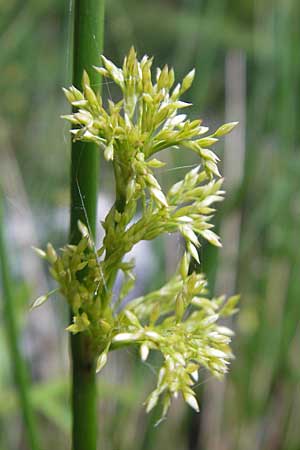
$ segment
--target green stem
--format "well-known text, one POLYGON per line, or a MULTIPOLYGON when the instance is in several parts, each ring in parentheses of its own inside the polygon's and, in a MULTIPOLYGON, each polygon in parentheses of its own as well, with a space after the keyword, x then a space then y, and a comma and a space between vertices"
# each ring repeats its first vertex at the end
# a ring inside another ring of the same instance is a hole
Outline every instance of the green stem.
POLYGON ((14 301, 12 287, 12 282, 10 274, 8 259, 8 253, 6 248, 3 227, 3 216, 2 195, 0 191, 0 254, 1 272, 3 296, 4 315, 9 347, 15 382, 18 392, 20 407, 23 417, 26 433, 28 445, 31 450, 39 450, 37 435, 37 428, 34 414, 30 400, 29 391, 29 387, 27 370, 18 345, 18 332, 15 314, 14 301))
MULTIPOLYGON (((72 450, 97 450, 97 415, 95 357, 92 351, 89 337, 82 334, 71 336, 72 380, 72 407, 73 415, 72 438, 72 450)), ((71 213, 70 240, 71 244, 77 244, 81 237, 77 224, 79 220, 86 224, 92 234, 95 238, 99 156, 99 150, 94 145, 77 142, 72 144, 71 167, 71 213)), ((80 89, 83 70, 86 69, 89 73, 92 87, 96 90, 100 90, 101 77, 92 69, 92 65, 98 65, 103 48, 104 8, 104 0, 75 0, 74 22, 73 75, 73 84, 80 89)))
MULTIPOLYGON (((115 210, 119 212, 119 213, 123 213, 125 209, 126 201, 126 187, 128 182, 129 176, 122 171, 122 167, 115 160, 114 165, 115 187, 115 196, 116 198, 114 206, 115 210)), ((112 290, 117 276, 118 269, 111 270, 113 271, 107 281, 106 286, 109 292, 112 290)), ((110 254, 108 251, 105 258, 109 258, 110 254)), ((118 262, 113 265, 118 267, 118 262)), ((121 262, 123 255, 122 255, 119 262, 121 262)))

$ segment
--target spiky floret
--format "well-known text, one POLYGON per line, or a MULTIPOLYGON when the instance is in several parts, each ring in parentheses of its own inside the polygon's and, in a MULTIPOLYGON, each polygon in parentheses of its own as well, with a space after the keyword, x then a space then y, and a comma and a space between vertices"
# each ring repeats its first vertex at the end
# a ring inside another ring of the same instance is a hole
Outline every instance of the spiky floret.
MULTIPOLYGON (((191 86, 195 72, 189 72, 182 82, 173 87, 175 78, 173 69, 157 69, 154 81, 151 73, 152 59, 145 56, 139 61, 133 48, 124 59, 123 68, 118 68, 102 55, 103 67, 94 67, 103 76, 111 79, 121 88, 122 98, 118 103, 108 102, 108 108, 104 108, 102 98, 93 91, 87 73, 83 75, 82 92, 73 86, 63 91, 76 112, 63 117, 71 122, 74 127, 71 131, 74 140, 94 142, 103 150, 104 158, 113 164, 116 187, 116 200, 103 223, 105 234, 101 247, 97 250, 84 224, 78 224, 83 236, 78 245, 66 245, 58 256, 50 243, 45 252, 38 250, 39 255, 48 260, 51 274, 58 283, 60 291, 67 300, 74 314, 73 323, 66 329, 73 333, 87 333, 90 337, 94 353, 98 356, 97 371, 106 364, 108 351, 125 345, 139 345, 142 360, 146 360, 150 350, 159 350, 163 356, 163 364, 159 372, 157 386, 146 402, 148 412, 155 406, 160 396, 163 396, 163 416, 167 411, 171 398, 181 392, 186 402, 197 411, 198 407, 192 387, 197 377, 199 367, 205 367, 218 377, 226 373, 229 360, 232 356, 229 345, 232 334, 231 330, 217 323, 219 317, 234 314, 238 297, 231 297, 226 303, 224 297, 208 300, 206 282, 204 274, 188 273, 190 257, 198 260, 199 235, 215 246, 221 246, 219 238, 212 230, 210 220, 214 211, 212 204, 223 199, 222 182, 217 165, 219 159, 209 148, 222 136, 232 130, 236 122, 222 125, 215 133, 202 137, 209 130, 198 120, 189 120, 185 114, 178 114, 178 110, 190 106, 179 98, 191 86), (123 259, 140 240, 151 240, 166 232, 181 234, 186 242, 186 249, 177 274, 159 290, 136 299, 122 307, 122 301, 134 285, 134 262, 123 259), (165 193, 154 175, 154 170, 165 165, 153 156, 165 148, 182 147, 197 152, 201 164, 191 170, 165 193), (112 303, 112 292, 116 274, 120 269, 124 274, 124 283, 117 300, 112 303), (136 217, 138 203, 142 213, 136 217)), ((48 295, 39 298, 32 306, 39 306, 47 299, 48 295)))

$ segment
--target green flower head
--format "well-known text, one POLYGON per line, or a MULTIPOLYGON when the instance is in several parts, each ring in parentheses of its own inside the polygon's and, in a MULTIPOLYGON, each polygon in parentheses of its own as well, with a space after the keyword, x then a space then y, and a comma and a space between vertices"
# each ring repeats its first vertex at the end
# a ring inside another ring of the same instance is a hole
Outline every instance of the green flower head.
MULTIPOLYGON (((193 82, 195 71, 191 71, 176 85, 174 71, 166 66, 152 74, 152 59, 145 55, 139 62, 135 50, 131 48, 120 69, 102 55, 103 66, 94 69, 117 84, 121 92, 121 99, 116 103, 108 99, 108 106, 104 107, 102 97, 93 90, 88 75, 84 72, 81 91, 72 86, 64 91, 73 108, 73 113, 63 117, 72 123, 72 139, 96 143, 106 159, 112 164, 115 176, 116 199, 103 224, 105 235, 100 248, 96 248, 86 227, 79 222, 82 238, 77 245, 66 245, 58 255, 49 243, 45 252, 38 250, 39 255, 48 260, 52 277, 56 280, 74 315, 73 323, 66 329, 72 333, 84 333, 89 337, 94 354, 98 357, 97 370, 101 370, 106 363, 109 351, 124 346, 135 345, 139 347, 142 361, 146 360, 151 350, 160 351, 163 359, 156 387, 146 401, 147 412, 151 410, 161 397, 164 417, 170 404, 171 398, 181 393, 185 401, 197 411, 198 406, 193 388, 200 367, 205 367, 218 378, 226 373, 232 355, 229 344, 233 333, 229 328, 218 324, 218 319, 232 314, 236 311, 237 295, 226 301, 224 297, 209 299, 205 274, 189 271, 190 258, 198 261, 199 236, 220 248, 220 239, 212 229, 213 204, 223 199, 222 180, 217 166, 219 159, 210 147, 234 128, 236 122, 223 125, 210 135, 200 120, 190 120, 182 111, 191 105, 179 99, 193 82), (179 233, 185 242, 186 248, 176 274, 161 288, 120 306, 134 284, 134 262, 126 260, 126 256, 140 240, 152 240, 164 233, 179 233), (179 148, 191 150, 199 156, 199 164, 187 173, 165 192, 155 177, 155 172, 165 164, 155 157, 161 150, 179 148), (118 270, 124 273, 124 282, 117 299, 113 302, 113 288, 118 270)), ((38 306, 48 299, 48 295, 39 298, 33 306, 38 306)))

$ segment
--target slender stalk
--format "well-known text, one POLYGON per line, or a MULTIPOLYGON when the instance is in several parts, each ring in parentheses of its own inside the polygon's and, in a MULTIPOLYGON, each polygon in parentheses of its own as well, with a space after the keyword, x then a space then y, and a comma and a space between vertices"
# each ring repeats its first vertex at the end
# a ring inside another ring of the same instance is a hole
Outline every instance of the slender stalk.
MULTIPOLYGON (((97 444, 97 416, 95 359, 90 347, 89 337, 81 334, 71 336, 72 380, 72 407, 73 415, 72 438, 72 450, 96 450, 97 444)), ((95 237, 96 214, 99 158, 98 160, 99 151, 94 145, 77 142, 72 144, 71 157, 71 211, 70 242, 76 244, 80 239, 77 223, 79 219, 88 226, 91 234, 95 237)), ((84 69, 88 70, 92 86, 99 89, 101 80, 96 71, 90 70, 94 64, 99 64, 99 56, 102 52, 103 44, 104 10, 104 0, 75 0, 74 23, 73 76, 73 83, 77 88, 81 87, 82 74, 84 69)))
MULTIPOLYGON (((126 200, 126 182, 124 182, 124 177, 120 168, 119 164, 115 161, 114 162, 115 187, 115 195, 116 197, 114 205, 115 210, 119 212, 119 213, 123 213, 125 208, 126 200)), ((108 291, 112 290, 114 285, 118 270, 116 263, 116 267, 113 271, 110 277, 107 281, 106 288, 107 286, 108 291)), ((110 255, 107 251, 106 255, 107 259, 110 255)))
POLYGON ((0 258, 4 313, 6 329, 15 382, 18 392, 20 408, 22 413, 27 437, 28 447, 32 450, 39 450, 37 434, 37 430, 34 413, 32 407, 29 396, 29 387, 27 370, 18 345, 18 332, 15 315, 13 293, 11 288, 12 284, 9 267, 8 258, 8 253, 6 248, 3 227, 3 216, 2 195, 0 191, 0 258))

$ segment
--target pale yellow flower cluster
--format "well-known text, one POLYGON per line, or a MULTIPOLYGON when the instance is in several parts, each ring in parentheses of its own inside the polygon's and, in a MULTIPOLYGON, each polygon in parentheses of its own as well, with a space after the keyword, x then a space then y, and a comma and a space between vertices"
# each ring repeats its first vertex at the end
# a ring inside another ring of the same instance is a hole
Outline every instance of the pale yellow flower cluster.
MULTIPOLYGON (((159 372, 157 386, 146 402, 148 412, 154 407, 161 396, 163 400, 163 417, 167 411, 172 397, 181 393, 188 404, 198 411, 198 406, 192 386, 198 378, 198 368, 205 367, 218 378, 226 373, 229 361, 232 356, 229 345, 232 334, 231 330, 217 323, 219 317, 234 314, 238 297, 232 297, 226 303, 224 298, 208 299, 205 275, 189 271, 190 257, 198 261, 199 235, 215 246, 221 246, 219 238, 212 230, 211 218, 214 211, 212 204, 223 199, 222 183, 217 165, 218 158, 210 148, 223 135, 231 131, 236 123, 225 124, 212 134, 202 137, 209 130, 198 120, 189 120, 186 115, 177 111, 190 105, 179 99, 191 85, 195 74, 193 70, 179 83, 174 86, 175 78, 173 69, 157 69, 154 82, 151 71, 152 60, 145 55, 140 62, 132 48, 120 69, 102 55, 103 67, 94 67, 103 76, 111 79, 121 88, 122 98, 116 103, 108 100, 108 107, 104 108, 102 98, 92 90, 87 72, 83 75, 82 92, 73 86, 65 90, 66 97, 77 112, 63 117, 71 122, 73 139, 96 143, 103 152, 104 158, 113 165, 116 188, 116 200, 103 224, 105 234, 101 247, 96 249, 85 226, 80 223, 82 239, 78 245, 66 245, 58 256, 50 243, 45 252, 38 250, 39 254, 49 262, 50 272, 74 314, 73 322, 67 329, 73 333, 87 333, 90 337, 94 354, 98 356, 97 370, 101 370, 107 360, 108 351, 121 346, 134 344, 140 347, 141 359, 145 361, 151 350, 159 350, 163 356, 163 363, 159 372), (186 243, 186 249, 177 274, 160 289, 136 299, 120 308, 122 301, 134 285, 133 262, 124 260, 126 254, 141 240, 152 240, 162 234, 180 232, 186 243), (165 193, 153 173, 165 164, 152 156, 165 149, 175 147, 190 149, 199 155, 199 165, 191 170, 165 193), (116 301, 112 302, 113 287, 118 270, 123 272, 125 281, 116 301), (142 214, 137 218, 136 212, 139 205, 142 214)), ((38 298, 34 306, 41 305, 49 295, 38 298)))

